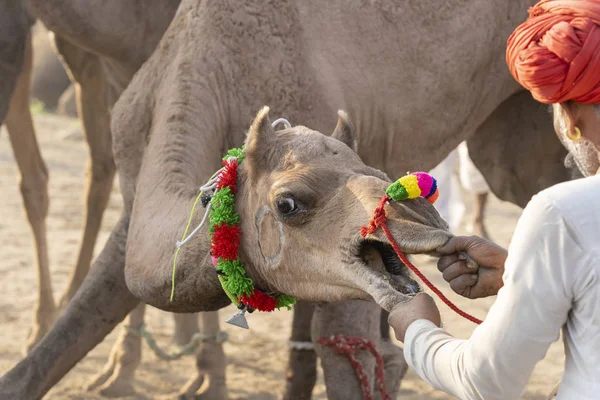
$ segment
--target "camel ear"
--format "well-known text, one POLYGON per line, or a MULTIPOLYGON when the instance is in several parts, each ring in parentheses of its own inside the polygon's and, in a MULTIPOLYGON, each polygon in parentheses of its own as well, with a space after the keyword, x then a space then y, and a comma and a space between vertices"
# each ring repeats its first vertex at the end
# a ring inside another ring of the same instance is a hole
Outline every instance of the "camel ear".
POLYGON ((247 135, 245 146, 245 154, 249 164, 247 167, 250 175, 256 175, 255 173, 263 169, 268 169, 270 156, 272 151, 271 147, 275 139, 275 132, 272 126, 269 117, 269 107, 264 106, 258 113, 251 125, 247 135))
POLYGON ((357 148, 354 127, 350 121, 347 113, 342 110, 338 110, 338 121, 335 129, 332 135, 332 137, 342 142, 356 152, 357 148))

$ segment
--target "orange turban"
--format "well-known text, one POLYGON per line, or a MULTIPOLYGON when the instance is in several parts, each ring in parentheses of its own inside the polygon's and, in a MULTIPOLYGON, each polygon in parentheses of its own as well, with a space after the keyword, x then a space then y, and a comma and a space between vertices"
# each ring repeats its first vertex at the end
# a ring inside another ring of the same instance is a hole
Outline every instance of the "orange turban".
POLYGON ((508 40, 506 58, 511 74, 523 86, 530 91, 535 99, 543 103, 559 103, 571 100, 583 103, 600 103, 600 0, 543 0, 529 9, 529 18, 514 30, 508 40))

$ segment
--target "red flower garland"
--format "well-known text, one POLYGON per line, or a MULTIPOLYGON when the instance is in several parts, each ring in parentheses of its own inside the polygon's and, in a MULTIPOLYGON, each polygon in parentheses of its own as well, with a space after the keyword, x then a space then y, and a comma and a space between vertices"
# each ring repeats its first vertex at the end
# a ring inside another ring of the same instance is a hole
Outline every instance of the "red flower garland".
POLYGON ((240 298, 240 302, 257 310, 262 311, 269 312, 274 311, 278 304, 278 300, 259 290, 255 289, 253 294, 249 297, 244 295, 244 296, 240 298))
MULTIPOLYGON (((283 295, 272 296, 253 287, 251 280, 248 288, 247 275, 238 271, 228 271, 232 276, 218 275, 224 290, 234 304, 240 303, 254 310, 269 312, 281 307, 290 308, 295 302, 294 297, 283 295), (250 296, 242 293, 252 293, 250 296)), ((235 210, 229 210, 224 214, 219 215, 216 211, 224 206, 220 203, 213 207, 211 218, 212 227, 211 240, 211 253, 214 265, 218 270, 220 263, 227 261, 236 261, 238 257, 240 238, 242 231, 238 222, 234 224, 232 218, 224 218, 225 215, 235 214, 235 210)), ((216 186, 219 191, 228 188, 231 194, 236 193, 237 167, 243 158, 243 154, 231 154, 229 159, 222 161, 223 168, 219 172, 216 186)), ((225 207, 231 207, 230 203, 225 207)))
POLYGON ((240 238, 241 230, 239 226, 230 226, 224 223, 214 226, 215 230, 212 237, 212 256, 215 257, 230 261, 238 259, 238 250, 240 242, 240 238))
POLYGON ((221 162, 224 168, 220 174, 217 184, 217 188, 220 190, 225 187, 229 187, 232 194, 236 192, 237 168, 238 164, 236 159, 231 159, 221 162))

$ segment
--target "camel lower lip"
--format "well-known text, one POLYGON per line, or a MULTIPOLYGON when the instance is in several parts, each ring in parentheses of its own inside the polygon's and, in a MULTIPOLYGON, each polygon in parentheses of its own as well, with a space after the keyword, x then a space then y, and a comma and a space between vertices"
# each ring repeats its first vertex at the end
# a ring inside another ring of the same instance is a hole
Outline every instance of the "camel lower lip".
POLYGON ((418 293, 421 289, 417 282, 411 276, 410 272, 393 249, 388 243, 376 241, 365 240, 361 242, 361 250, 368 248, 375 250, 379 255, 381 263, 376 263, 375 265, 371 265, 363 260, 365 267, 376 271, 380 277, 384 280, 397 292, 407 295, 418 293))
POLYGON ((417 282, 411 279, 409 284, 398 282, 397 277, 393 275, 389 274, 387 275, 391 278, 388 281, 393 288, 400 293, 409 295, 419 293, 421 290, 421 288, 417 282))

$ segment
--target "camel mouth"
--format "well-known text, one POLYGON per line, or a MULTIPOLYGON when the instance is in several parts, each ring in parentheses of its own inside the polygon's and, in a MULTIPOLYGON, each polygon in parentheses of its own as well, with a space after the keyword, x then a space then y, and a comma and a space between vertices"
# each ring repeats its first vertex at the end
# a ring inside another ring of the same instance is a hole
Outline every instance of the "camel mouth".
POLYGON ((407 267, 400 259, 390 244, 375 240, 366 239, 359 242, 358 253, 362 263, 368 268, 376 272, 397 291, 403 294, 412 295, 420 292, 421 288, 417 282, 412 278, 410 271, 407 267))

